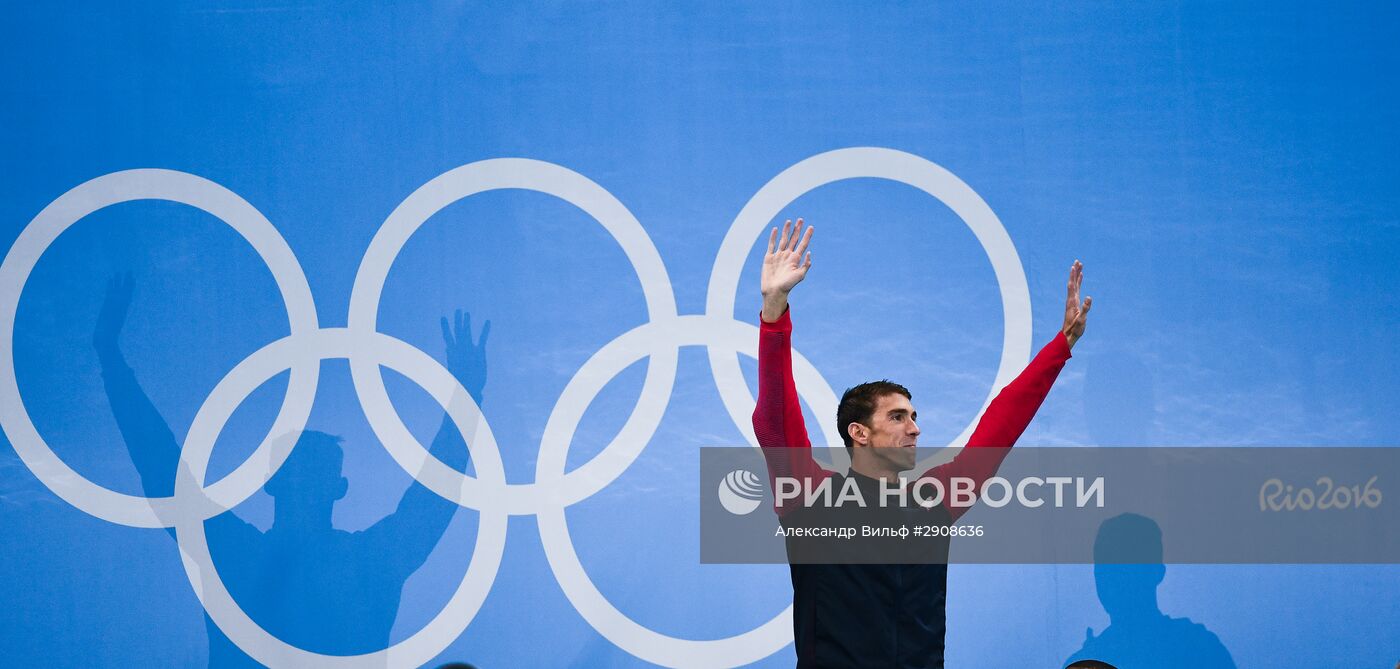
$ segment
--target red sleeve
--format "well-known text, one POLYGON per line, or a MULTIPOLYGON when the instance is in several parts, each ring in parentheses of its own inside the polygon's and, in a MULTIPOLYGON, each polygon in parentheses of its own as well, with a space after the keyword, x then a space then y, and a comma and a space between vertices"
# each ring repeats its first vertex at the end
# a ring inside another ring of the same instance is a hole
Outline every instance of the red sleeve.
MULTIPOLYGON (((758 387, 757 403, 752 419, 754 431, 767 463, 770 487, 777 499, 776 479, 780 477, 796 478, 805 490, 830 477, 832 473, 821 468, 813 458, 792 373, 791 336, 792 329, 789 312, 785 311, 778 321, 771 323, 760 320, 758 387)), ((790 500, 785 504, 778 504, 776 509, 780 517, 798 506, 798 500, 790 500)))
POLYGON ((1025 370, 999 392, 983 415, 964 449, 951 461, 933 468, 923 475, 939 479, 945 490, 944 504, 955 522, 971 506, 952 506, 951 478, 958 477, 973 479, 975 494, 979 495, 986 480, 994 475, 1011 448, 1024 431, 1046 397, 1063 366, 1071 356, 1069 346, 1064 334, 1060 333, 1038 353, 1025 370))

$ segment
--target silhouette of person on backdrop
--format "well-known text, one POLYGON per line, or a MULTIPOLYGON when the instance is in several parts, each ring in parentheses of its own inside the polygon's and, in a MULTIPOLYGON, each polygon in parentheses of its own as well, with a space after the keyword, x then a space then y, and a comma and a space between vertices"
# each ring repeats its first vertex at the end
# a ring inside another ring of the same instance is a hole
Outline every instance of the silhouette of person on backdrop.
MULTIPOLYGON (((274 500, 274 520, 264 533, 229 510, 206 521, 206 531, 218 571, 237 602, 254 621, 287 643, 320 653, 342 655, 368 653, 387 647, 405 581, 425 562, 455 514, 458 507, 415 482, 406 490, 395 511, 362 531, 349 532, 332 527, 332 508, 346 494, 348 482, 342 475, 342 439, 329 433, 307 430, 300 433, 290 455, 264 487, 274 500)), ((107 397, 147 496, 170 496, 173 492, 180 445, 139 383, 117 343, 131 303, 133 282, 129 274, 112 278, 94 332, 94 344, 101 366, 107 397)), ((470 315, 458 310, 451 325, 445 316, 441 322, 449 370, 480 405, 487 372, 485 347, 491 324, 487 320, 475 345, 471 340, 470 315)), ((445 417, 431 445, 431 454, 462 472, 468 463, 468 448, 449 418, 445 417)), ((227 639, 206 613, 210 667, 260 666, 227 639)))
POLYGON ((1094 543, 1094 571, 1097 596, 1110 618, 1110 625, 1097 637, 1088 628, 1083 646, 1063 664, 1092 659, 1131 669, 1142 669, 1192 667, 1198 669, 1235 669, 1232 657, 1216 635, 1188 618, 1173 618, 1159 611, 1157 589, 1165 574, 1162 532, 1156 521, 1137 514, 1125 513, 1108 519, 1101 524, 1094 543))

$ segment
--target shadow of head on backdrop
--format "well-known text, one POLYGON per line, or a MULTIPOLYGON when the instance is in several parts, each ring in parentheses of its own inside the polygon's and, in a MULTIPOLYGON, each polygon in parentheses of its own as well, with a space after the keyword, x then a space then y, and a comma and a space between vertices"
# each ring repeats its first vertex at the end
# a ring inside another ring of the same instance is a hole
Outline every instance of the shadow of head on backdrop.
POLYGON ((1120 514, 1101 523, 1093 549, 1095 582, 1098 599, 1114 624, 1129 623, 1140 619, 1147 620, 1161 615, 1157 599, 1157 588, 1164 578, 1162 533, 1156 522, 1146 517, 1135 514, 1120 514))
POLYGON ((1094 580, 1099 601, 1110 618, 1110 625, 1097 637, 1088 628, 1083 646, 1063 664, 1068 667, 1090 659, 1122 667, 1162 669, 1191 666, 1201 669, 1233 669, 1235 665, 1229 653, 1214 633, 1187 618, 1173 618, 1162 613, 1158 604, 1157 590, 1165 576, 1163 533, 1156 521, 1142 515, 1126 513, 1105 520, 1100 526, 1094 544, 1094 580))
POLYGON ((344 455, 341 437, 307 429, 300 434, 293 449, 282 465, 265 484, 265 491, 276 500, 274 526, 286 522, 293 522, 302 525, 322 525, 328 530, 331 526, 331 512, 336 501, 344 497, 348 489, 348 481, 342 474, 344 455))

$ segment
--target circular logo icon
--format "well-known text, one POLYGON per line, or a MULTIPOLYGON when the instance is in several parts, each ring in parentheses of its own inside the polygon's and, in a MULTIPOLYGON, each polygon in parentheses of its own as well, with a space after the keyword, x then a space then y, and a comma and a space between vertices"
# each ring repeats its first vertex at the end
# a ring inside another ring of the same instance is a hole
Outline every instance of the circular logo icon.
POLYGON ((733 470, 723 478, 718 488, 718 496, 723 507, 732 514, 739 515, 746 515, 757 509, 760 504, 763 494, 763 484, 758 476, 748 470, 733 470))

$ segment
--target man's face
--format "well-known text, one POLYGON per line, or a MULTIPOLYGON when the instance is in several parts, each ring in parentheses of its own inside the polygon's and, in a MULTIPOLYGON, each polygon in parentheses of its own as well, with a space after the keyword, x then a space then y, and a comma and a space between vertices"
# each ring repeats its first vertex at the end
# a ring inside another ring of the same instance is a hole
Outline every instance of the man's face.
POLYGON ((898 393, 881 396, 870 420, 868 446, 876 448, 870 454, 885 462, 895 471, 906 471, 914 468, 917 440, 920 431, 916 423, 917 414, 908 398, 898 393))

